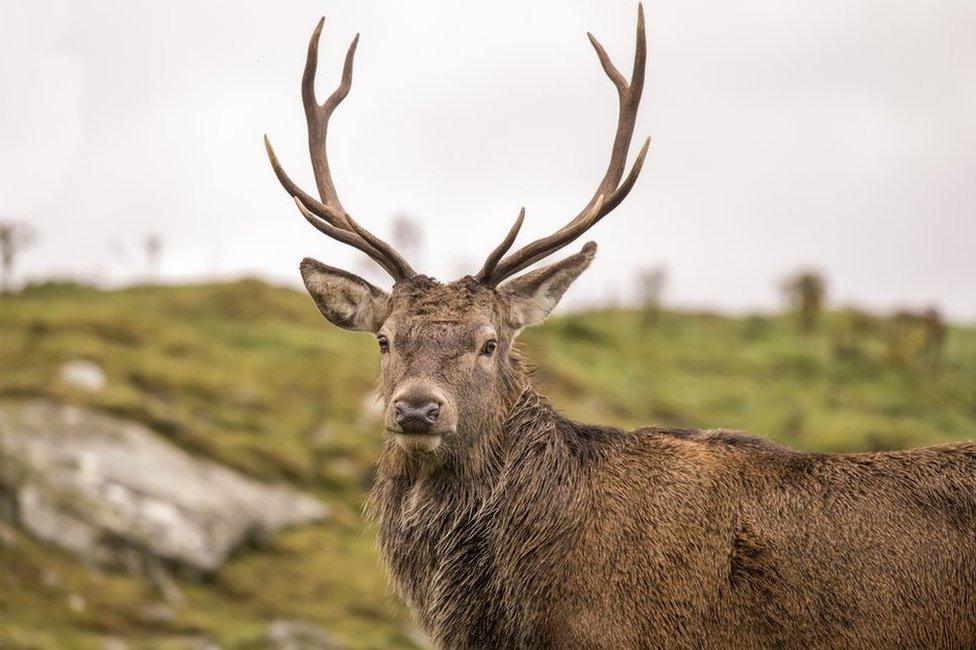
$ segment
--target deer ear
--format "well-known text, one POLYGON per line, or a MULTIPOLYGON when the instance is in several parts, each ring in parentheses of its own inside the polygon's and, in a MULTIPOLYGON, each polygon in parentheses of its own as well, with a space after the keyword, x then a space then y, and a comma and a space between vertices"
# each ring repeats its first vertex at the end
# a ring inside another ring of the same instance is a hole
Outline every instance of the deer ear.
POLYGON ((332 323, 342 328, 351 330, 377 332, 389 314, 389 297, 385 292, 353 274, 331 267, 311 258, 304 258, 300 265, 301 274, 305 285, 321 313, 332 323))
POLYGON ((580 252, 563 260, 508 281, 499 288, 499 293, 508 301, 510 325, 519 328, 539 323, 552 311, 571 284, 589 266, 595 255, 597 245, 593 242, 588 242, 580 252))

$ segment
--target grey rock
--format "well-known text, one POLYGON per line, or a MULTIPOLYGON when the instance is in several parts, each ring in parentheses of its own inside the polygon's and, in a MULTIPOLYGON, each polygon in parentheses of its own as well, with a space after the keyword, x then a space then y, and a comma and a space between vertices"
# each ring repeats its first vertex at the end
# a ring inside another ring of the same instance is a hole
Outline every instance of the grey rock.
POLYGON ((1 409, 3 491, 13 495, 17 519, 28 532, 96 564, 130 565, 158 560, 206 573, 218 569, 236 547, 282 527, 324 520, 328 509, 316 499, 284 485, 265 485, 212 461, 193 457, 140 424, 94 411, 43 400, 4 404, 1 409))
POLYGON ((151 603, 142 606, 137 609, 135 613, 135 618, 140 622, 149 626, 158 627, 162 627, 171 624, 176 618, 176 611, 170 606, 164 603, 151 603))
POLYGON ((161 647, 172 648, 182 650, 221 650, 221 646, 208 637, 200 635, 185 635, 181 636, 177 636, 157 637, 154 641, 162 642, 161 647))
POLYGON ((10 547, 14 547, 17 545, 18 541, 17 535, 13 528, 2 521, 0 521, 0 541, 4 545, 10 547))
POLYGON ((268 629, 267 638, 269 646, 278 650, 338 650, 339 646, 334 643, 327 632, 308 622, 293 620, 279 619, 271 622, 268 629))
POLYGON ((419 648, 432 650, 436 647, 434 645, 423 631, 417 627, 412 626, 406 629, 407 635, 414 644, 419 648))
POLYGON ((370 423, 376 420, 382 419, 385 413, 385 406, 378 392, 373 389, 364 394, 361 400, 360 412, 365 422, 370 423))
POLYGON ((62 381, 88 391, 95 392, 100 391, 106 385, 106 374, 100 365, 92 361, 79 359, 65 362, 59 369, 59 376, 62 381))
POLYGON ((128 650, 128 646, 125 641, 116 637, 105 637, 102 642, 102 650, 128 650))
POLYGON ((205 637, 185 637, 183 640, 185 650, 221 650, 221 646, 213 641, 205 637))
POLYGON ((87 601, 83 595, 73 593, 69 595, 68 599, 69 607, 76 613, 82 613, 87 607, 87 601))

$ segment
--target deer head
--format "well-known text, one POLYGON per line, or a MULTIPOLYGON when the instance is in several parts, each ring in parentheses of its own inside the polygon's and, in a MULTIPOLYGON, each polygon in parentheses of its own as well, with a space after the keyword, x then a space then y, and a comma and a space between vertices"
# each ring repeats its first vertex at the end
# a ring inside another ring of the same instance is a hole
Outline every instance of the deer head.
POLYGON ((358 34, 347 51, 340 85, 322 105, 317 102, 314 91, 322 19, 311 36, 301 87, 308 128, 309 148, 319 199, 302 190, 285 174, 266 136, 265 143, 274 172, 306 220, 318 230, 367 254, 393 277, 395 283, 389 293, 348 272, 305 258, 299 266, 304 283, 322 314, 340 328, 373 332, 382 351, 380 391, 385 403, 385 428, 399 446, 410 454, 458 452, 477 443, 478 436, 505 414, 526 383, 513 344, 521 328, 541 322, 552 310, 573 281, 588 267, 596 252, 595 242, 586 243, 580 252, 556 263, 513 277, 576 240, 623 201, 637 180, 650 142, 646 139, 625 178, 625 168, 643 87, 646 51, 643 9, 639 5, 634 63, 629 82, 617 69, 595 37, 588 35, 604 71, 618 90, 619 112, 609 165, 591 199, 576 216, 555 232, 509 253, 525 217, 524 207, 503 241, 489 255, 478 273, 446 284, 416 273, 400 254, 353 219, 340 202, 332 180, 326 147, 329 119, 350 90, 358 34))

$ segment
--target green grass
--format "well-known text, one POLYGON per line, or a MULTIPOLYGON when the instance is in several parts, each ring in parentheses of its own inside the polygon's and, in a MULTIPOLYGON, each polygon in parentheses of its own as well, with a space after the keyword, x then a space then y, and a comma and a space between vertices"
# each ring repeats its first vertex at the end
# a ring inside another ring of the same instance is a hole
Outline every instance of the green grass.
MULTIPOLYGON (((204 635, 228 647, 258 648, 271 618, 303 619, 320 625, 351 647, 412 647, 409 616, 387 593, 372 539, 360 521, 360 507, 382 439, 367 406, 377 367, 377 347, 368 335, 342 332, 323 321, 305 295, 252 280, 225 284, 170 287, 139 287, 107 292, 74 285, 43 285, 3 299, 0 321, 3 398, 43 395, 102 409, 146 422, 175 443, 264 480, 285 480, 322 498, 333 510, 330 522, 276 534, 266 547, 242 550, 221 571, 202 581, 176 577, 187 601, 165 617, 150 615, 161 595, 139 577, 88 568, 8 526, 2 553, 0 640, 5 647, 100 648, 105 635, 123 638, 138 647, 177 648, 183 637, 204 635), (57 370, 64 361, 81 358, 95 360, 107 370, 108 386, 91 395, 58 381, 57 370)), ((523 350, 536 367, 535 381, 570 417, 625 426, 649 424, 739 428, 769 436, 797 448, 828 451, 897 448, 976 436, 976 328, 952 327, 938 362, 893 356, 884 319, 852 335, 849 313, 828 314, 817 333, 802 335, 789 317, 730 318, 708 314, 666 312, 650 327, 633 311, 610 310, 558 318, 523 335, 523 350)))

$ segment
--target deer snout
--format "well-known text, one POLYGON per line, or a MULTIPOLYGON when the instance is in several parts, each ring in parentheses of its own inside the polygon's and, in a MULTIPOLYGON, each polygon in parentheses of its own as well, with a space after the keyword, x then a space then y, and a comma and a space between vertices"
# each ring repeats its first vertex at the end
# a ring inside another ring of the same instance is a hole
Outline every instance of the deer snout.
POLYGON ((404 433, 419 434, 427 433, 435 423, 440 413, 440 404, 429 397, 418 399, 400 399, 395 402, 395 420, 404 433))

